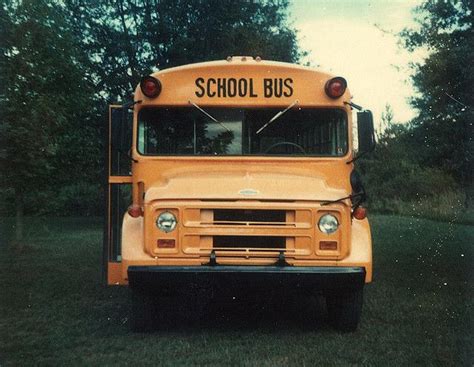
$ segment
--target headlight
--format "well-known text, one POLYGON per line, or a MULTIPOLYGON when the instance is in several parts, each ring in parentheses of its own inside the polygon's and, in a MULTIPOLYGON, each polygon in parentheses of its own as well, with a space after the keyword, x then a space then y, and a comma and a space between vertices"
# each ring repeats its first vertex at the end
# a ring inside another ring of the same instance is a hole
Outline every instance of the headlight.
POLYGON ((324 214, 320 219, 318 224, 320 231, 326 234, 330 234, 334 232, 338 229, 339 224, 338 221, 336 217, 330 214, 324 214))
POLYGON ((172 213, 168 212, 164 212, 159 215, 159 216, 156 221, 156 224, 158 228, 162 231, 166 233, 173 231, 176 228, 177 222, 176 218, 172 213))

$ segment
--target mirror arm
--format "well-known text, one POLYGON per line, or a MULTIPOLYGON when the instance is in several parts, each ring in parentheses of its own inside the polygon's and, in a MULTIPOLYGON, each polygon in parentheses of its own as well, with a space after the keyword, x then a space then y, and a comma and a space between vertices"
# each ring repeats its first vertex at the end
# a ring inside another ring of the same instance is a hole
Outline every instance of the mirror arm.
POLYGON ((142 102, 142 100, 139 100, 135 101, 131 101, 121 106, 127 109, 134 108, 132 107, 136 104, 138 104, 142 102))
POLYGON ((372 146, 372 148, 370 150, 362 152, 352 159, 350 161, 346 162, 346 164, 350 164, 354 162, 365 155, 373 152, 375 149, 376 144, 374 143, 372 146))
POLYGON ((138 163, 138 160, 134 159, 130 154, 126 152, 121 149, 117 151, 119 152, 119 153, 126 157, 130 160, 135 163, 138 163))
POLYGON ((344 102, 344 104, 346 104, 355 109, 359 111, 365 110, 364 109, 363 107, 352 102, 344 102))
POLYGON ((350 164, 354 162, 369 152, 367 151, 365 152, 363 152, 352 159, 350 161, 346 162, 346 164, 350 164))

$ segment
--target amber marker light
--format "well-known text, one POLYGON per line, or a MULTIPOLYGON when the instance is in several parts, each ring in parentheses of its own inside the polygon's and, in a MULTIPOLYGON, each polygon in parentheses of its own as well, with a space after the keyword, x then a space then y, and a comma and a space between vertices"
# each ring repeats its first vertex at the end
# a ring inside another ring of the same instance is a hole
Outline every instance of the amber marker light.
POLYGON ((157 242, 157 247, 160 248, 175 248, 175 239, 158 239, 157 242))
POLYGON ((327 81, 325 85, 325 91, 328 96, 333 99, 335 99, 339 98, 345 93, 347 86, 347 82, 344 78, 340 77, 336 77, 327 81))
POLYGON ((141 206, 133 204, 129 206, 127 211, 130 216, 134 218, 139 218, 137 217, 143 216, 143 211, 141 207, 141 206))
POLYGON ((352 214, 353 217, 359 220, 362 220, 366 218, 367 216, 367 209, 359 206, 355 209, 354 210, 352 214))
POLYGON ((151 76, 146 76, 141 79, 140 86, 142 92, 146 97, 151 98, 155 98, 161 93, 162 85, 161 87, 161 82, 157 79, 151 76))
POLYGON ((337 250, 337 241, 321 241, 320 240, 319 245, 320 250, 330 250, 334 251, 337 250))

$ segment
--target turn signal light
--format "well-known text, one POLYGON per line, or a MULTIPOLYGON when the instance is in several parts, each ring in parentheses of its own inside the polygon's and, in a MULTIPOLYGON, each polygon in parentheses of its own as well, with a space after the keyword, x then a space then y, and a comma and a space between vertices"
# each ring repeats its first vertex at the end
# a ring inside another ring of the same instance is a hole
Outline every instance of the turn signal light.
POLYGON ((362 220, 366 218, 367 216, 367 209, 359 206, 354 210, 352 214, 354 218, 359 219, 357 220, 362 220))
POLYGON ((146 76, 141 79, 140 86, 142 92, 146 97, 151 98, 155 98, 161 93, 162 85, 161 87, 161 82, 157 79, 151 76, 146 76))
POLYGON ((135 204, 133 205, 134 204, 130 205, 127 211, 130 216, 134 218, 136 218, 142 216, 143 216, 143 211, 141 207, 141 206, 135 204))
POLYGON ((345 93, 347 86, 347 82, 344 78, 340 77, 336 77, 327 81, 325 85, 325 91, 328 96, 333 99, 336 99, 340 97, 345 93))
POLYGON ((337 250, 337 241, 320 241, 319 246, 320 250, 337 250))
POLYGON ((157 242, 157 247, 160 248, 175 248, 175 239, 158 239, 157 242))

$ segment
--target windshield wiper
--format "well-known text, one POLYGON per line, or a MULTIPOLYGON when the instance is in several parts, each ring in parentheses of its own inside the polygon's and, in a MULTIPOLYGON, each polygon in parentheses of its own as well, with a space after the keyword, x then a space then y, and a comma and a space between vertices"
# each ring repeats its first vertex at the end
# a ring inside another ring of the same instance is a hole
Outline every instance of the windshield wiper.
POLYGON ((260 134, 263 130, 280 117, 297 104, 300 101, 296 100, 286 108, 284 110, 280 111, 276 114, 265 124, 256 132, 256 135, 260 134))
POLYGON ((213 121, 219 124, 225 129, 229 132, 231 132, 232 131, 228 128, 221 122, 215 118, 191 100, 188 100, 188 102, 192 105, 209 118, 213 121))

